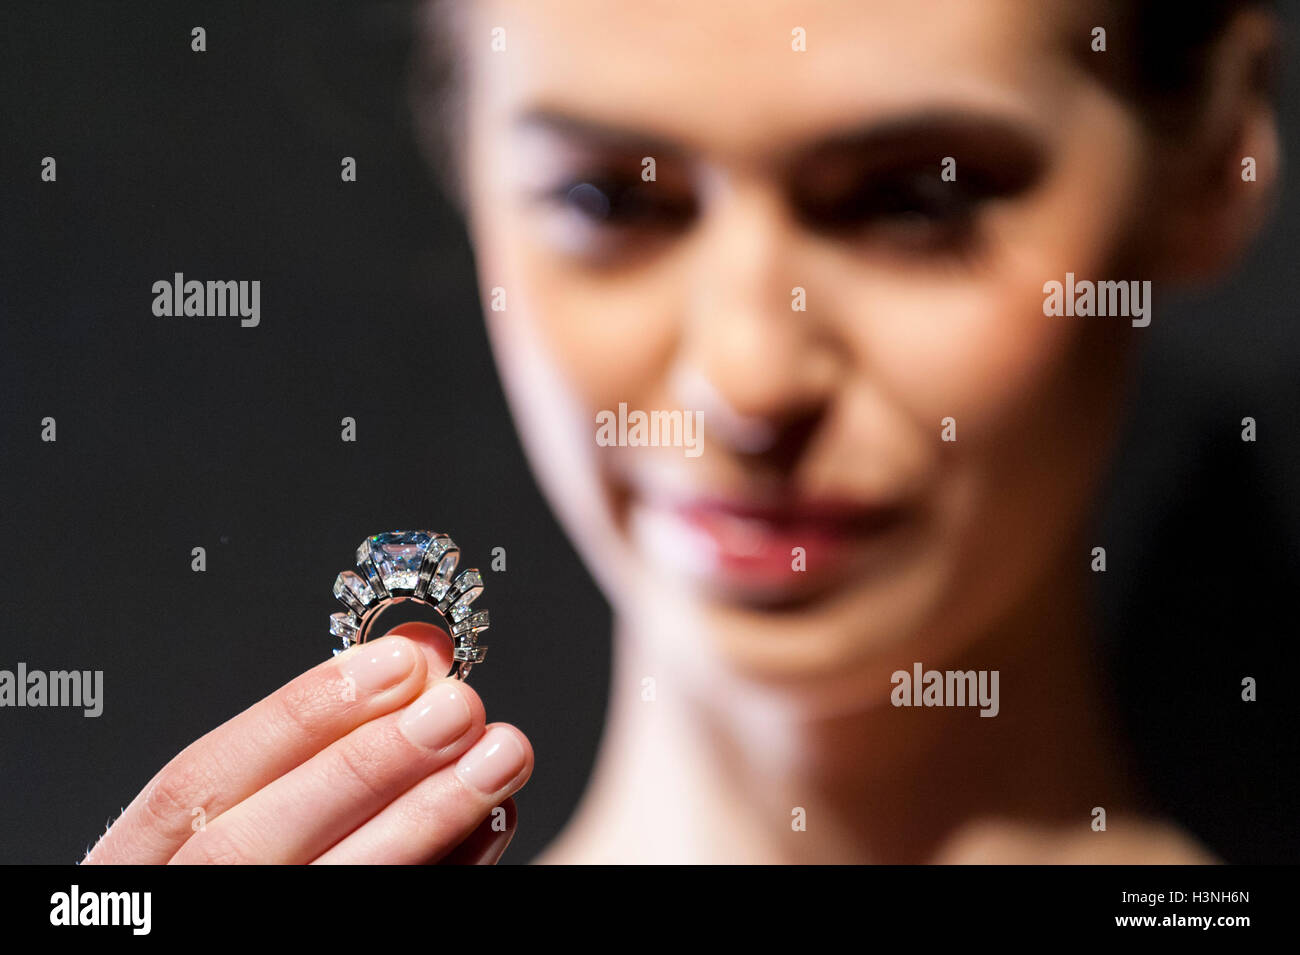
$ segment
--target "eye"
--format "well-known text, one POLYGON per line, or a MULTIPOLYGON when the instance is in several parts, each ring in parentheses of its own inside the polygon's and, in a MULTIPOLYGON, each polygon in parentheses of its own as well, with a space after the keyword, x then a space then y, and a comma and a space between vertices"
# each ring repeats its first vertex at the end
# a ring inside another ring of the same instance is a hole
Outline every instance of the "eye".
POLYGON ((548 242, 558 250, 593 266, 611 266, 643 261, 687 230, 697 215, 697 202, 687 184, 673 181, 642 181, 639 167, 628 172, 575 175, 563 178, 540 194, 541 222, 548 242))
POLYGON ((898 221, 915 224, 928 223, 939 225, 965 221, 978 209, 982 196, 961 184, 943 181, 934 174, 908 174, 875 184, 857 194, 848 204, 848 212, 860 221, 898 221))
POLYGON ((661 229, 679 229, 695 216, 695 202, 691 196, 654 181, 644 181, 638 176, 597 175, 588 177, 576 177, 562 182, 550 190, 549 201, 561 210, 582 220, 589 226, 616 228, 661 229))
POLYGON ((941 180, 936 168, 869 175, 835 188, 810 190, 795 199, 799 214, 805 223, 820 230, 838 232, 883 228, 951 230, 969 226, 991 191, 975 174, 968 174, 966 181, 954 182, 941 180))
POLYGON ((1014 199, 1030 190, 1038 179, 1042 165, 1037 150, 1011 148, 987 139, 964 148, 932 149, 891 157, 875 154, 879 151, 859 149, 822 155, 797 168, 789 181, 790 201, 797 216, 807 227, 836 238, 882 251, 926 255, 972 254, 980 251, 986 212, 998 201, 1014 199), (952 151, 964 157, 954 176, 945 176, 941 158, 952 151))

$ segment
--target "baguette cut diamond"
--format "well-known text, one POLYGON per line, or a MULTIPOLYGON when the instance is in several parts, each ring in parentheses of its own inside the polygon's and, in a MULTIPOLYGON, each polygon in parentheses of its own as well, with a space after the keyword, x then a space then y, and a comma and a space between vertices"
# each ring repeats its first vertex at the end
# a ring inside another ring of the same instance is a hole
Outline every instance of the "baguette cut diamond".
POLYGON ((333 590, 334 595, 350 608, 354 601, 364 607, 374 602, 374 593, 368 584, 353 571, 344 571, 337 576, 333 590))
POLYGON ((451 606, 448 614, 453 621, 459 622, 465 619, 470 613, 470 606, 477 597, 482 593, 483 585, 481 576, 477 570, 472 569, 463 572, 457 577, 448 596, 454 595, 454 602, 451 606))
POLYGON ((461 573, 455 580, 455 588, 462 595, 457 601, 468 603, 477 597, 483 588, 483 582, 480 572, 475 569, 469 569, 461 573))
POLYGON ((475 612, 467 618, 456 622, 451 631, 454 638, 463 634, 472 633, 476 634, 489 630, 489 613, 486 609, 475 612))
POLYGON ((456 568, 459 557, 459 547, 447 536, 436 536, 426 551, 422 573, 429 576, 425 590, 428 597, 435 602, 441 600, 450 585, 450 579, 456 568))
POLYGON ((348 612, 339 612, 330 615, 330 634, 341 637, 345 650, 355 640, 359 627, 359 622, 354 615, 348 612))

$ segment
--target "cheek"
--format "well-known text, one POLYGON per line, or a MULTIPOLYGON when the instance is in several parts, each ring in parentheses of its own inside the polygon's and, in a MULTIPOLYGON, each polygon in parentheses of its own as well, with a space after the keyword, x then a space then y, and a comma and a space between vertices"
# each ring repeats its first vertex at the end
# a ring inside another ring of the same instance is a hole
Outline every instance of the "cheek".
POLYGON ((899 272, 857 275, 845 307, 858 315, 852 325, 861 368, 923 429, 937 432, 944 417, 955 417, 961 438, 996 437, 1012 423, 1058 412, 1062 400, 1078 401, 1109 385, 1107 349, 1122 357, 1129 325, 1123 318, 1047 316, 1043 310, 1046 281, 1064 281, 1067 271, 1081 278, 1137 279, 1113 259, 1133 232, 1132 211, 1139 182, 1139 137, 1133 128, 1121 122, 1095 123, 1094 143, 1063 145, 1054 173, 1041 185, 1033 198, 988 214, 984 252, 970 263, 955 263, 945 273, 936 268, 927 277, 899 272))
POLYGON ((529 322, 576 396, 588 409, 613 408, 622 400, 634 405, 659 386, 676 344, 676 302, 672 282, 666 279, 663 268, 644 268, 636 272, 597 274, 576 270, 526 240, 515 240, 504 256, 511 264, 502 281, 509 291, 512 311, 491 316, 494 323, 529 322))
POLYGON ((918 301, 914 289, 900 290, 890 297, 879 293, 876 300, 880 315, 862 324, 866 331, 858 342, 868 376, 923 431, 937 433, 944 418, 955 418, 961 438, 973 438, 1000 430, 1000 423, 1012 417, 1057 375, 1069 374, 1068 363, 1075 334, 1069 325, 1042 316, 1042 299, 1032 284, 1014 281, 1004 275, 999 281, 932 288, 918 301))

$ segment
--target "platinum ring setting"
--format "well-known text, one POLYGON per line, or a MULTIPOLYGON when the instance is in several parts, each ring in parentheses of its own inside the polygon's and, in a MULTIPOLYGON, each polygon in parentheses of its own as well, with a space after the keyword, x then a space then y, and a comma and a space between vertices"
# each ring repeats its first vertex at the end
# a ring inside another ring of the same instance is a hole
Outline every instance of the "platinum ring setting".
POLYGON ((447 534, 430 531, 391 531, 369 536, 356 548, 356 571, 346 569, 335 578, 333 594, 346 609, 330 616, 330 632, 342 640, 342 650, 367 641, 370 628, 384 607, 410 600, 432 608, 447 622, 454 642, 453 659, 458 679, 465 680, 474 665, 483 662, 488 647, 477 645, 478 635, 489 629, 488 611, 470 609, 485 587, 478 569, 467 569, 455 574, 461 550, 447 534))

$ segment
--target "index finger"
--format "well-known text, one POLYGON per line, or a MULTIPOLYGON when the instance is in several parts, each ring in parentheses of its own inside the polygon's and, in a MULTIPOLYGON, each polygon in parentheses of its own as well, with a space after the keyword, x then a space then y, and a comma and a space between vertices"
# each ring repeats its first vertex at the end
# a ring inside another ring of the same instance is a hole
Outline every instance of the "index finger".
POLYGON ((428 624, 406 624, 379 639, 356 646, 310 669, 185 748, 150 781, 82 862, 164 864, 204 824, 314 756, 318 751, 370 720, 393 711, 414 699, 430 682, 444 677, 451 667, 451 640, 444 632, 428 624))

